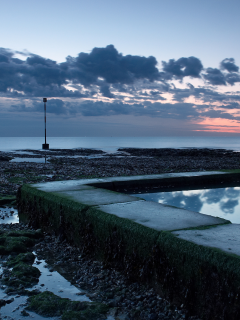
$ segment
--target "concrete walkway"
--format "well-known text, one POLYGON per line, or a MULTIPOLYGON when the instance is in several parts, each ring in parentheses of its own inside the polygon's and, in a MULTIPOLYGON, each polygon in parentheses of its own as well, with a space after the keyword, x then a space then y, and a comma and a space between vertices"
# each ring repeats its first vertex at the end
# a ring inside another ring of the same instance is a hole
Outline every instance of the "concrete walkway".
POLYGON ((126 189, 130 184, 139 185, 144 185, 147 180, 148 184, 158 181, 158 183, 167 179, 170 183, 174 183, 180 179, 208 177, 211 182, 211 178, 220 177, 222 181, 229 175, 222 172, 191 172, 189 173, 175 173, 156 175, 143 176, 121 177, 115 177, 100 179, 91 179, 73 180, 52 182, 35 184, 33 187, 39 190, 53 193, 59 196, 97 209, 109 214, 128 219, 149 228, 159 231, 167 231, 182 230, 172 233, 178 237, 200 245, 218 248, 222 250, 240 255, 240 225, 233 225, 227 220, 195 212, 143 200, 140 195, 138 198, 105 189, 104 186, 108 187, 116 187, 124 185, 126 189), (184 230, 182 229, 209 227, 216 226, 213 228, 202 230, 184 230), (100 188, 95 187, 100 186, 100 188))

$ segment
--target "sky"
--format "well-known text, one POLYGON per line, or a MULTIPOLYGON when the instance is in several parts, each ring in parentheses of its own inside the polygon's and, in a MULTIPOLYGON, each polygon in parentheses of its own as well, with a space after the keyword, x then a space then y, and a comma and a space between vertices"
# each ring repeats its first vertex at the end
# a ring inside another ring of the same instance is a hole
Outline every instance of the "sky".
POLYGON ((24 0, 1 1, 0 24, 1 31, 0 44, 0 136, 42 136, 44 132, 43 111, 43 97, 47 97, 47 131, 49 136, 224 136, 240 135, 240 68, 240 43, 239 39, 240 21, 239 17, 240 2, 236 0, 123 0, 119 1, 101 0, 36 1, 24 0))

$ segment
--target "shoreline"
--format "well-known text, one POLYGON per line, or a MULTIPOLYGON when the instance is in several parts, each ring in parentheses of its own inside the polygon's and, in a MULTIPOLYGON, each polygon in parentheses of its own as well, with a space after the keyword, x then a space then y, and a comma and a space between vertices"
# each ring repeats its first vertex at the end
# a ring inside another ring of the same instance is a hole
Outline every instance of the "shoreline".
POLYGON ((121 148, 115 153, 109 154, 100 150, 86 149, 66 149, 44 152, 35 150, 33 154, 29 154, 29 150, 13 153, 0 152, 0 199, 7 196, 15 196, 18 188, 25 183, 32 183, 86 178, 105 177, 143 175, 167 173, 220 170, 240 169, 240 153, 234 151, 222 149, 209 149, 205 148, 201 149, 174 149, 170 148, 156 149, 121 148), (12 162, 13 157, 14 158, 24 162, 12 162), (32 159, 41 162, 28 162, 32 159))

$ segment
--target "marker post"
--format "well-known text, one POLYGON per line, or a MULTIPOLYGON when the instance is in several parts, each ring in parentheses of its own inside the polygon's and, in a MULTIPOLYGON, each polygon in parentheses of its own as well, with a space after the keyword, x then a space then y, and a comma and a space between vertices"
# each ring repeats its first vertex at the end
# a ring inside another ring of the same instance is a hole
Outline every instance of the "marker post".
POLYGON ((48 150, 49 148, 49 144, 46 143, 46 107, 47 98, 43 98, 44 106, 44 116, 45 130, 45 143, 43 144, 42 145, 42 149, 48 150))

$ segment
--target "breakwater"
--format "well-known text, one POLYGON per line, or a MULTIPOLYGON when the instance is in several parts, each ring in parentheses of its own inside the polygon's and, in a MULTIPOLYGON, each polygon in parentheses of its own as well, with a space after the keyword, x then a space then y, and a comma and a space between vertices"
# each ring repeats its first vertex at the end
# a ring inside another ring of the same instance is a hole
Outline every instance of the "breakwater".
MULTIPOLYGON (((206 173, 164 174, 163 175, 80 180, 56 182, 23 186, 18 192, 18 206, 20 219, 27 221, 35 228, 40 227, 44 230, 57 235, 80 247, 83 252, 102 260, 107 265, 123 270, 129 278, 146 283, 156 288, 162 295, 179 304, 184 304, 192 314, 196 314, 206 319, 238 319, 240 306, 238 295, 240 281, 239 270, 239 254, 235 246, 231 249, 231 253, 215 245, 211 247, 211 238, 208 233, 209 245, 202 245, 197 238, 202 236, 186 238, 186 232, 209 232, 219 230, 219 235, 224 227, 228 228, 232 226, 228 221, 176 208, 155 204, 115 192, 106 189, 136 188, 145 184, 154 186, 167 183, 174 185, 178 183, 183 184, 214 182, 231 181, 238 181, 239 175, 235 173, 227 174, 216 172, 206 173)), ((231 228, 227 230, 231 233, 231 228)))

